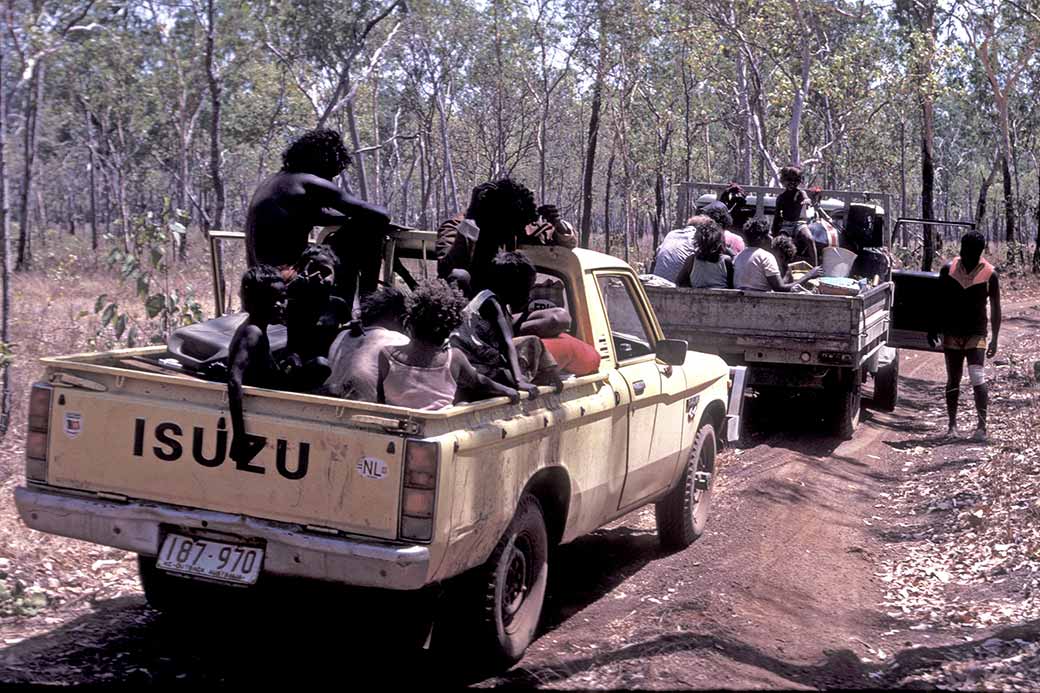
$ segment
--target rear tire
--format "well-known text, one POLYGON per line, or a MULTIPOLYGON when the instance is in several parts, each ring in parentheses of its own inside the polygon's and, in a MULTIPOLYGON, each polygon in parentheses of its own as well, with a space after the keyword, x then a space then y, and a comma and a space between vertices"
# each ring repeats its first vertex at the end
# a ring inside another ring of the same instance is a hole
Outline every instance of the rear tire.
POLYGON ((894 359, 886 366, 879 368, 874 377, 874 388, 873 403, 876 408, 882 411, 891 412, 896 408, 898 401, 899 354, 896 349, 894 359))
POLYGON ((715 477, 715 463, 717 451, 715 430, 711 424, 705 424, 698 432, 679 484, 660 501, 655 504, 655 512, 658 535, 663 547, 669 550, 683 550, 703 534, 710 510, 715 477))
POLYGON ((521 498, 512 521, 484 566, 479 569, 483 586, 483 608, 480 617, 478 645, 499 665, 512 665, 519 660, 535 637, 543 608, 547 581, 549 544, 543 513, 539 502, 535 496, 525 493, 521 498))
POLYGON ((844 440, 852 439, 859 425, 861 405, 861 390, 857 379, 852 385, 851 389, 842 394, 839 400, 837 410, 836 431, 839 437, 844 440))

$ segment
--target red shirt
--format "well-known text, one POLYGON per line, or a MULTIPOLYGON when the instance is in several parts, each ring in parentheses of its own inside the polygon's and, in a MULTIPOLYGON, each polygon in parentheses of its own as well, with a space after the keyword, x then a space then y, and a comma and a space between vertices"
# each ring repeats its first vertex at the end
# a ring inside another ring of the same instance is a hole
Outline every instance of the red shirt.
POLYGON ((542 339, 544 344, 561 368, 577 376, 589 375, 598 371, 601 356, 594 347, 564 332, 557 337, 542 339))

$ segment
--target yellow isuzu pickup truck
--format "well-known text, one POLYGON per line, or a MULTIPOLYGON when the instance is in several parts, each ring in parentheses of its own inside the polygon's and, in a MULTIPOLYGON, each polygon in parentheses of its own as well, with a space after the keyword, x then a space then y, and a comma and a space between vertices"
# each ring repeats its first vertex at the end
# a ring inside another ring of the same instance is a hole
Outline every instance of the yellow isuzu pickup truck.
POLYGON ((225 384, 155 367, 164 346, 47 358, 44 379, 32 386, 26 454, 26 482, 15 494, 20 516, 30 528, 137 552, 145 597, 157 608, 185 607, 184 590, 250 588, 272 574, 396 590, 416 590, 464 574, 479 578, 472 631, 500 661, 516 661, 534 638, 545 597, 549 551, 649 503, 655 503, 659 537, 668 547, 683 548, 703 532, 709 510, 719 442, 738 433, 744 370, 730 368, 718 357, 688 351, 685 341, 666 339, 633 269, 618 259, 591 251, 538 248, 529 250, 542 284, 555 284, 573 318, 572 335, 595 346, 602 359, 598 373, 567 380, 561 392, 542 387, 540 396, 514 404, 500 398, 428 412, 313 395, 246 387, 247 430, 267 441, 257 456, 244 464, 229 459, 230 418, 225 384))

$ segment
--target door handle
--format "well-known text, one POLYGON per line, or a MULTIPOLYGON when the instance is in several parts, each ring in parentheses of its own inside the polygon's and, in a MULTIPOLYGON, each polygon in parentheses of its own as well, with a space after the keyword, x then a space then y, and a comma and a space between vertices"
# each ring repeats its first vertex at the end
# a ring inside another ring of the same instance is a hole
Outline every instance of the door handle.
POLYGON ((632 386, 636 396, 643 394, 646 388, 645 382, 642 379, 637 381, 633 382, 632 386))

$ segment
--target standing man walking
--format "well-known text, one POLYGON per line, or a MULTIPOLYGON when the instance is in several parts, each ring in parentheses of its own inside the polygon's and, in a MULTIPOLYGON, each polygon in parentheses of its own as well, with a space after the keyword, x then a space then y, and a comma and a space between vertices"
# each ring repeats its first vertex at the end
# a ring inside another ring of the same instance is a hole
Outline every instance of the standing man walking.
POLYGON ((963 236, 959 256, 944 265, 939 274, 938 308, 935 312, 937 320, 928 336, 929 342, 933 347, 938 345, 941 332, 947 373, 947 381, 945 394, 948 417, 948 436, 957 436, 956 420, 964 362, 968 362, 968 371, 979 421, 972 440, 986 441, 988 396, 984 366, 985 358, 994 356, 997 350, 998 338, 1002 319, 998 275, 992 264, 982 257, 987 242, 979 231, 970 231, 963 236), (990 309, 989 318, 992 334, 987 347, 987 301, 990 309))

